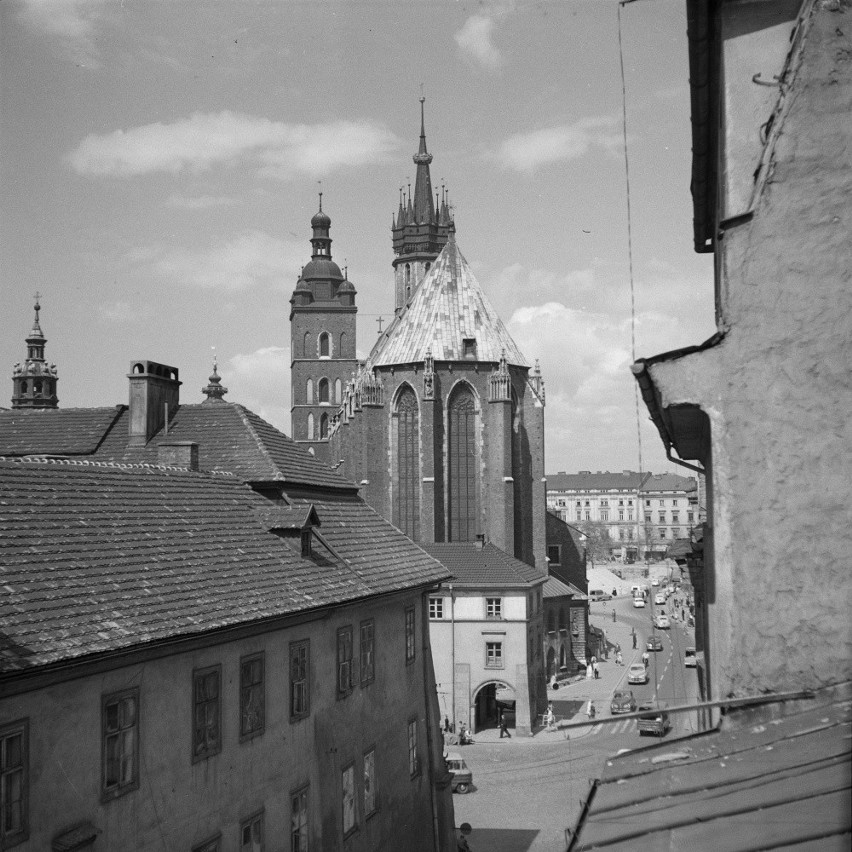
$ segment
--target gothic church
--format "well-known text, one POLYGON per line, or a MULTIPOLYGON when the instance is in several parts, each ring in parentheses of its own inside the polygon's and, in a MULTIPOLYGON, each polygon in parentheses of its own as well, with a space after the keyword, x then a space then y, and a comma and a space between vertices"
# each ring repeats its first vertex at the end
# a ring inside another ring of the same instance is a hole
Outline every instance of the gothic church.
POLYGON ((402 195, 392 226, 395 317, 379 337, 365 362, 359 363, 355 355, 356 289, 331 259, 330 218, 321 210, 312 218, 312 259, 303 269, 291 298, 292 389, 292 436, 327 461, 342 464, 341 474, 358 483, 367 502, 452 570, 456 579, 430 598, 430 633, 443 713, 476 729, 494 723, 500 711, 515 709, 517 730, 528 731, 546 701, 542 660, 542 588, 547 578, 545 551, 544 386, 537 366, 532 371, 461 254, 445 192, 433 197, 421 97, 421 127, 414 194, 402 195))

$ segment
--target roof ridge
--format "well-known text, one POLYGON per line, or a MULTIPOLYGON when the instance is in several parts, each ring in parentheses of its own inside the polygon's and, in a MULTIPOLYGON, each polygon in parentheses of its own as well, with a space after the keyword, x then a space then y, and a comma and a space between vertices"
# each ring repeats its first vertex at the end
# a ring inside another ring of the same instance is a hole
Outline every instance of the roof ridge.
POLYGON ((95 461, 87 459, 77 459, 39 455, 32 455, 28 456, 0 456, 0 462, 23 464, 45 465, 49 464, 106 469, 119 469, 123 470, 144 469, 159 471, 168 471, 197 474, 204 476, 210 475, 234 478, 234 474, 229 471, 213 469, 201 471, 173 465, 162 465, 142 462, 138 463, 95 461))

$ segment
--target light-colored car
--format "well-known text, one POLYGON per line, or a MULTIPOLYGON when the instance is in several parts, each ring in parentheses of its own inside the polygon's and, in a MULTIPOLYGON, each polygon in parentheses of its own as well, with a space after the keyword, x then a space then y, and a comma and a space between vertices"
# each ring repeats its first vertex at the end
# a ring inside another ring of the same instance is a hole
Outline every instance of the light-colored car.
POLYGON ((666 602, 666 595, 663 593, 658 593, 655 597, 655 604, 660 605, 664 605, 666 602))
POLYGON ((651 705, 643 705, 639 711, 648 711, 638 718, 638 730, 640 735, 648 733, 661 737, 671 728, 668 714, 664 708, 651 705))
POLYGON ((655 626, 659 629, 670 629, 670 621, 668 617, 665 613, 660 613, 655 617, 654 622, 655 626))
POLYGON ((457 752, 448 752, 446 756, 446 762, 447 768, 452 777, 452 792, 467 793, 472 785, 472 772, 467 766, 461 755, 457 752))
POLYGON ((645 602, 642 597, 634 597, 633 602, 633 607, 638 608, 645 608, 645 602))
POLYGON ((697 667, 696 648, 690 647, 685 649, 684 660, 684 667, 697 667))
POLYGON ((646 643, 646 650, 655 652, 663 650, 663 644, 659 636, 654 635, 654 636, 649 637, 646 643))
POLYGON ((643 684, 648 682, 648 674, 645 666, 641 663, 633 663, 628 670, 628 684, 643 684))
POLYGON ((659 586, 659 579, 655 577, 651 579, 651 586, 655 587, 659 586))

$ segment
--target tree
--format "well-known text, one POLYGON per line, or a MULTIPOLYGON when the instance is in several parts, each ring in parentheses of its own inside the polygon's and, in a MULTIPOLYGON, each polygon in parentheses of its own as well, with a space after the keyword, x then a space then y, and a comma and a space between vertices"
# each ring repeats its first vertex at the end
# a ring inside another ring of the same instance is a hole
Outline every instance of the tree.
POLYGON ((595 522, 586 522, 579 527, 585 538, 584 543, 587 557, 593 568, 596 560, 601 561, 611 555, 612 541, 607 524, 595 522))

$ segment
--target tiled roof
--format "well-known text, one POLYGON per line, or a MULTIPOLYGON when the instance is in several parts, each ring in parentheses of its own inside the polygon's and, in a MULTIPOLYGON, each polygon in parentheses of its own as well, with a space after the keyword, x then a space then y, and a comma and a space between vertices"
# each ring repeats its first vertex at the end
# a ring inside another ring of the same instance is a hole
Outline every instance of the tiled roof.
MULTIPOLYGON (((322 524, 318 532, 331 546, 314 545, 314 558, 302 558, 299 538, 287 539, 268 532, 269 502, 241 482, 238 476, 139 466, 111 466, 81 462, 0 461, 0 671, 7 672, 291 613, 441 581, 448 572, 354 495, 314 504, 322 524)), ((296 503, 295 512, 304 518, 309 504, 296 503)))
POLYGON ((0 411, 0 455, 85 455, 94 453, 104 437, 123 412, 123 405, 108 408, 26 409, 0 411))
POLYGON ((607 471, 594 473, 584 471, 577 473, 568 473, 546 474, 548 492, 555 491, 586 491, 603 490, 636 491, 638 487, 641 492, 653 491, 695 491, 696 485, 694 478, 667 473, 663 474, 655 474, 648 472, 641 473, 632 471, 612 472, 607 471))
POLYGON ((852 701, 848 682, 809 702, 800 702, 794 712, 729 713, 724 730, 670 741, 609 758, 603 777, 592 790, 587 810, 569 849, 573 852, 596 849, 627 852, 639 849, 694 850, 811 849, 848 849, 852 818, 850 794, 850 748, 852 701))
POLYGON ((565 583, 555 577, 549 576, 543 587, 543 598, 549 598, 571 596, 575 596, 586 597, 575 587, 565 583))
POLYGON ((481 547, 476 543, 458 542, 421 545, 427 552, 438 560, 451 572, 455 583, 471 586, 529 586, 540 583, 547 578, 546 573, 533 566, 519 560, 490 543, 481 547))
POLYGON ((367 362, 367 369, 379 366, 423 362, 429 349, 435 361, 464 361, 463 339, 476 339, 476 361, 498 363, 504 350, 509 364, 525 367, 529 366, 496 311, 491 305, 451 236, 405 309, 393 321, 386 332, 377 342, 367 362))
POLYGON ((223 401, 212 403, 180 405, 170 421, 168 432, 160 431, 142 448, 128 449, 128 410, 126 406, 108 409, 63 409, 41 412, 0 412, 0 455, 43 454, 63 455, 90 454, 98 461, 156 464, 159 444, 180 441, 193 441, 199 444, 199 466, 205 470, 226 470, 249 482, 278 480, 286 484, 299 484, 349 490, 358 488, 300 447, 287 436, 243 406, 223 401))

